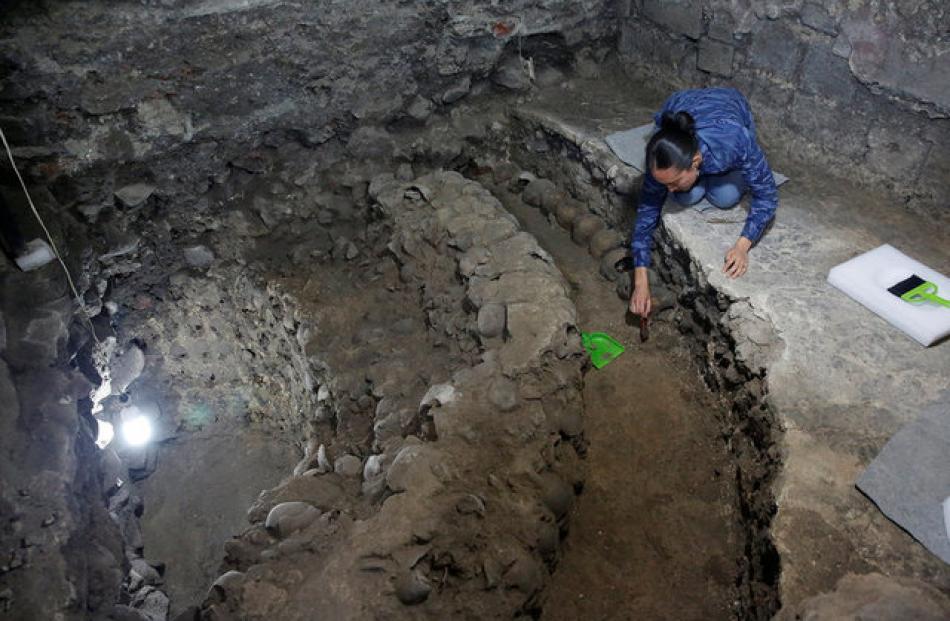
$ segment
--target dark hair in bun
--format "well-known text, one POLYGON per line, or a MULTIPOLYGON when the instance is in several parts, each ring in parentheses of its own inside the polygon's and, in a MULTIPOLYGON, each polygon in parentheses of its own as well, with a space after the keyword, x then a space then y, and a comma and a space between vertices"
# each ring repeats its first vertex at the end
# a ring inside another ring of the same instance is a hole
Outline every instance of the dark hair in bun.
POLYGON ((651 138, 646 148, 646 162, 649 170, 657 169, 662 170, 672 167, 678 170, 688 170, 692 164, 692 159, 699 149, 699 145, 695 130, 695 123, 693 117, 685 111, 674 112, 664 112, 661 117, 660 128, 651 138))

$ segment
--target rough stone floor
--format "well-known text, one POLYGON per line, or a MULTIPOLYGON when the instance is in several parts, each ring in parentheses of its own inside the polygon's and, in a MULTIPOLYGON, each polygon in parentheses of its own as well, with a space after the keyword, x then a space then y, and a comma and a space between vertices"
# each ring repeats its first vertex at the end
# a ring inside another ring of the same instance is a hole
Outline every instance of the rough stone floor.
MULTIPOLYGON (((734 210, 698 213, 690 209, 667 210, 662 218, 670 238, 685 247, 711 286, 743 304, 769 329, 764 335, 760 321, 747 322, 744 336, 754 344, 770 343, 760 362, 767 369, 770 405, 783 429, 781 451, 784 463, 775 488, 778 510, 772 525, 773 540, 781 556, 780 596, 787 612, 815 594, 839 587, 854 594, 876 583, 877 577, 857 578, 852 574, 882 573, 902 583, 910 594, 933 587, 950 592, 950 569, 887 519, 854 486, 855 479, 893 433, 931 405, 950 409, 950 343, 924 348, 825 283, 830 267, 886 242, 943 273, 950 273, 950 224, 947 213, 916 214, 871 187, 862 187, 823 171, 797 165, 781 145, 769 144, 766 137, 763 146, 773 167, 790 175, 793 180, 780 190, 780 205, 774 226, 752 252, 749 273, 739 280, 726 279, 720 271, 724 253, 735 240, 745 218, 747 201, 734 210)), ((600 80, 565 91, 556 89, 518 108, 514 114, 575 145, 593 165, 620 179, 632 172, 605 147, 602 138, 610 132, 647 123, 665 95, 618 81, 600 80)), ((631 213, 615 215, 624 221, 631 213)))

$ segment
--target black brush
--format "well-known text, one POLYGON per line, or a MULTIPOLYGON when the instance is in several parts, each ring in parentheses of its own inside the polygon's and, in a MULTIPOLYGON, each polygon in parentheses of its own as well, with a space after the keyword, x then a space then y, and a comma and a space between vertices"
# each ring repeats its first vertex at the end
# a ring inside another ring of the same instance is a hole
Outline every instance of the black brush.
POLYGON ((930 301, 946 307, 950 307, 950 301, 937 296, 937 288, 936 284, 925 280, 915 274, 888 288, 889 292, 907 302, 914 304, 919 304, 926 301, 930 301))

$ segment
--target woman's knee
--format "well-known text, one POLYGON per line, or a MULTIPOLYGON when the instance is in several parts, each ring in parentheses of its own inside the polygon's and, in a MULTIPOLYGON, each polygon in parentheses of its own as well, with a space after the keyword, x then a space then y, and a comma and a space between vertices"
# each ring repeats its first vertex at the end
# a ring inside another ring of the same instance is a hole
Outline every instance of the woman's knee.
POLYGON ((735 206, 740 200, 744 191, 744 188, 741 183, 736 183, 731 180, 723 180, 723 182, 714 184, 707 184, 706 193, 707 200, 713 205, 721 209, 727 209, 735 206))
POLYGON ((684 192, 675 192, 671 193, 673 200, 677 203, 683 206, 691 206, 699 202, 703 198, 706 193, 706 189, 701 182, 697 182, 691 189, 684 192))

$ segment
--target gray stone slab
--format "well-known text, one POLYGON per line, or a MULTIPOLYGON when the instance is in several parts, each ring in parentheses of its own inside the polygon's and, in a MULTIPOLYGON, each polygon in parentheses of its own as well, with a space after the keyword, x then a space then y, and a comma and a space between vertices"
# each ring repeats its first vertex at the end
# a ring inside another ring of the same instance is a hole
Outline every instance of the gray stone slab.
POLYGON ((644 14, 653 21, 691 39, 698 39, 702 32, 703 24, 703 12, 701 3, 695 0, 646 0, 643 7, 644 14))
POLYGON ((724 77, 731 77, 733 73, 734 48, 730 45, 706 38, 700 41, 697 53, 697 68, 703 71, 724 77))
POLYGON ((610 134, 604 139, 607 144, 620 160, 642 172, 645 168, 645 146, 654 132, 655 125, 651 122, 642 126, 610 134))
POLYGON ((943 502, 950 497, 950 405, 935 407, 925 412, 915 421, 907 425, 890 439, 875 459, 857 481, 857 487, 873 501, 885 515, 903 528, 943 561, 950 563, 950 527, 944 521, 943 502))

